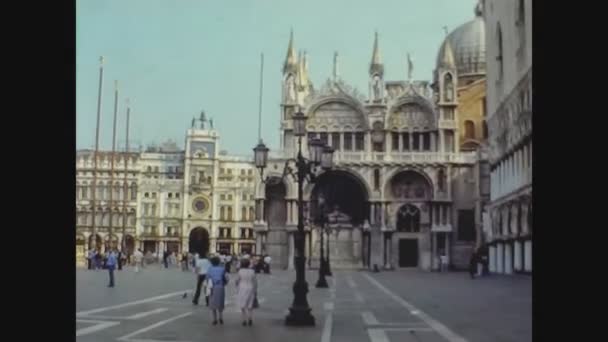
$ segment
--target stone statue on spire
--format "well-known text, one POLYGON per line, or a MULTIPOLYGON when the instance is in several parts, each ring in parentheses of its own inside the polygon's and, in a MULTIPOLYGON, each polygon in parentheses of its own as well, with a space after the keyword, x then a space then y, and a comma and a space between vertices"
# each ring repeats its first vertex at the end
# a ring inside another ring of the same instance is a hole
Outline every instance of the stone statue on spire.
POLYGON ((206 116, 204 111, 201 111, 200 118, 201 119, 199 119, 201 123, 200 128, 203 129, 205 128, 206 116))
POLYGON ((210 118, 209 121, 210 128, 213 129, 214 128, 213 125, 213 118, 210 118))
POLYGON ((193 116, 191 124, 191 128, 195 128, 195 122, 196 120, 193 116))

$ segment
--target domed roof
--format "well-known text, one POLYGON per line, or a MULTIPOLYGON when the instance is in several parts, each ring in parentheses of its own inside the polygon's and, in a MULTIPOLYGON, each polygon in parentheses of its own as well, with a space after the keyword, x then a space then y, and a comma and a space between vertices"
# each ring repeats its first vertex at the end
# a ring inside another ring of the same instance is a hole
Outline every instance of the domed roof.
POLYGON ((437 56, 436 64, 439 68, 443 59, 446 42, 447 40, 452 49, 457 69, 459 76, 475 74, 486 74, 486 57, 485 34, 485 27, 480 4, 475 9, 476 18, 460 26, 450 33, 442 44, 437 56))

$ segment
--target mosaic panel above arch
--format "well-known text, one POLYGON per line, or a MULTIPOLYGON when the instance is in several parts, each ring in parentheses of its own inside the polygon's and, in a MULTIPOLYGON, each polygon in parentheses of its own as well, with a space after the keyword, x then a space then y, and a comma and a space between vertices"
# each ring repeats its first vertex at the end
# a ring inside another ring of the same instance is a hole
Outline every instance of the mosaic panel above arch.
POLYGON ((333 101, 322 104, 315 108, 312 108, 313 110, 307 122, 307 127, 309 130, 318 127, 325 127, 326 131, 328 126, 333 128, 331 129, 340 128, 346 130, 350 127, 357 127, 362 130, 366 125, 363 114, 356 108, 354 106, 344 102, 337 101, 333 101))

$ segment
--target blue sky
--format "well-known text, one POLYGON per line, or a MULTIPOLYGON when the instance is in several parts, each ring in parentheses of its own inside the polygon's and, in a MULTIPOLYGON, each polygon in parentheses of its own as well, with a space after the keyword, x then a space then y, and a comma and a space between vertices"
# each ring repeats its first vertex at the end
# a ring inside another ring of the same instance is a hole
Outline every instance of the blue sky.
POLYGON ((77 0, 77 25, 76 68, 77 148, 90 148, 94 146, 99 67, 99 56, 105 56, 100 147, 111 149, 114 96, 114 79, 119 81, 119 105, 118 139, 122 145, 125 133, 125 97, 132 99, 130 139, 145 144, 172 139, 182 147, 191 119, 203 110, 214 119, 214 126, 221 134, 221 148, 233 154, 250 155, 257 138, 260 53, 265 53, 262 138, 272 148, 279 146, 279 127, 282 66, 286 53, 290 29, 294 30, 295 49, 307 51, 311 78, 317 89, 331 74, 334 50, 339 52, 339 73, 344 80, 366 94, 374 31, 379 32, 379 43, 387 80, 406 79, 406 53, 411 53, 414 64, 413 78, 431 80, 437 52, 445 34, 442 27, 447 26, 450 31, 474 17, 475 0, 155 0, 77 0))

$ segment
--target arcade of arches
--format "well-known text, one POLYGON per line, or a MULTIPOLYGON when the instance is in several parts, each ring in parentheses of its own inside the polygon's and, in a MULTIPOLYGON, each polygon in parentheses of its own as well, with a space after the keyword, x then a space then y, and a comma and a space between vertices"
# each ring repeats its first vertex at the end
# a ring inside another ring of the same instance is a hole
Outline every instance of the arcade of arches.
MULTIPOLYGON (((324 172, 312 185, 305 187, 304 211, 306 232, 306 255, 309 266, 318 266, 320 251, 320 227, 324 223, 330 234, 324 236, 324 244, 328 244, 332 267, 345 269, 377 266, 386 268, 401 267, 417 267, 428 269, 439 267, 439 255, 449 255, 452 226, 452 202, 436 199, 433 183, 426 173, 416 170, 402 170, 391 174, 386 181, 374 180, 385 187, 375 186, 377 190, 371 195, 369 183, 355 171, 342 169, 324 172)), ((295 254, 293 237, 297 224, 297 202, 288 191, 288 185, 279 179, 265 185, 265 198, 258 201, 258 226, 262 224, 263 229, 258 229, 257 240, 259 247, 270 255, 279 267, 292 268, 295 254)), ((448 192, 444 169, 440 167, 438 173, 437 195, 442 196, 448 192)))

